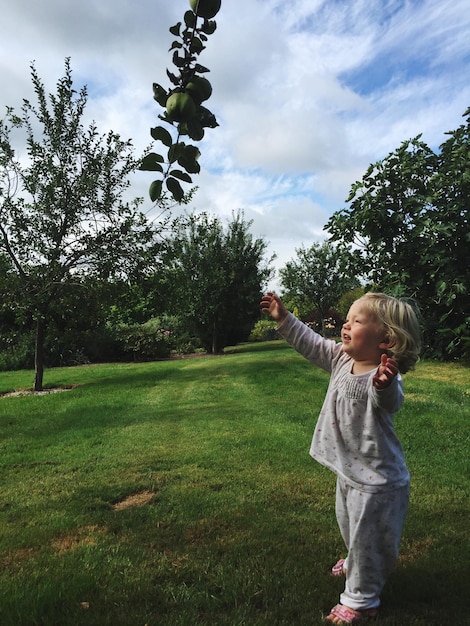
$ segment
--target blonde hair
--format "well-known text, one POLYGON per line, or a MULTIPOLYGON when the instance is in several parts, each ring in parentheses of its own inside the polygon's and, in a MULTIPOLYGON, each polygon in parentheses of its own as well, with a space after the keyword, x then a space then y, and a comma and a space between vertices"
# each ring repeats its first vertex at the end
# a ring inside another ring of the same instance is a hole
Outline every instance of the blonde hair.
POLYGON ((386 351, 389 357, 397 362, 401 373, 405 373, 413 369, 418 360, 421 347, 421 334, 416 305, 411 305, 409 301, 393 297, 382 293, 369 292, 359 298, 360 302, 364 303, 370 312, 384 328, 392 344, 386 351))

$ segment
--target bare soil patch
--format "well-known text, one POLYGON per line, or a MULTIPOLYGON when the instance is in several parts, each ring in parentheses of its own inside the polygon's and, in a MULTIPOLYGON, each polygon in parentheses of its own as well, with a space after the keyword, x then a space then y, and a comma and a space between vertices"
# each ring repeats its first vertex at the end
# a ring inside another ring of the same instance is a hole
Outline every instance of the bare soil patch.
POLYGON ((116 511, 129 509, 131 508, 145 506, 152 500, 156 493, 149 491, 143 491, 138 493, 129 495, 125 498, 117 503, 113 504, 112 508, 116 511))
POLYGON ((68 552, 84 546, 91 546, 96 545, 99 536, 107 533, 107 528, 101 528, 95 525, 88 525, 75 531, 71 531, 53 540, 51 544, 54 550, 60 553, 68 552))
POLYGON ((69 391, 76 388, 79 385, 69 385, 65 386, 60 386, 56 387, 46 388, 40 391, 36 391, 33 389, 26 389, 14 390, 6 392, 0 394, 0 398, 11 397, 34 396, 40 396, 69 391))

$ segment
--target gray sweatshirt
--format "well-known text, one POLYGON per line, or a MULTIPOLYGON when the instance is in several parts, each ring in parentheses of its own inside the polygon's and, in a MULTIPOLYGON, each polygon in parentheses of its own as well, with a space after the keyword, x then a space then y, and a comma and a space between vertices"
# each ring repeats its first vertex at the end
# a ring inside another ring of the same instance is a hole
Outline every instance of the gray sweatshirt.
POLYGON ((402 377, 398 374, 387 388, 379 391, 371 383, 376 370, 359 375, 351 374, 353 361, 343 350, 341 344, 325 339, 289 313, 287 317, 278 327, 279 332, 292 346, 310 362, 331 374, 329 385, 314 433, 310 451, 311 456, 337 474, 337 476, 356 489, 369 492, 382 492, 401 487, 409 483, 409 475, 402 447, 393 427, 393 415, 401 407, 404 397, 402 377))

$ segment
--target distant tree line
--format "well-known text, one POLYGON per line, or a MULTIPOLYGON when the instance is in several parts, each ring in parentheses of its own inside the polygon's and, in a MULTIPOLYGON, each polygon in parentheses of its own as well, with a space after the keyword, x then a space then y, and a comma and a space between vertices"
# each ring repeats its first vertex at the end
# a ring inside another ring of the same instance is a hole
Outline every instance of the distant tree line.
MULTIPOLYGON (((156 203, 162 217, 154 222, 141 210, 142 199, 129 200, 129 176, 139 168, 144 157, 135 157, 132 143, 111 132, 101 136, 94 123, 84 128, 83 115, 87 101, 87 89, 73 90, 70 62, 66 60, 64 77, 58 81, 56 93, 48 95, 33 65, 31 69, 36 102, 25 101, 19 114, 9 108, 0 126, 0 369, 35 368, 35 389, 42 388, 44 367, 107 360, 157 358, 200 349, 212 353, 249 338, 259 316, 258 299, 273 274, 272 257, 266 257, 267 242, 253 236, 241 210, 225 223, 206 213, 171 218, 171 196, 160 195, 156 203), (16 151, 12 144, 23 130, 25 147, 16 151)), ((353 184, 346 208, 335 213, 325 227, 329 240, 296 250, 297 257, 279 271, 284 298, 290 307, 325 333, 332 320, 339 325, 353 297, 363 290, 373 289, 415 299, 421 308, 426 355, 443 359, 468 358, 470 343, 470 272, 467 256, 470 241, 469 218, 470 177, 469 110, 464 124, 454 131, 436 154, 418 137, 404 143, 384 159, 370 166, 362 180, 353 184)), ((193 191, 180 199, 188 203, 193 191)))

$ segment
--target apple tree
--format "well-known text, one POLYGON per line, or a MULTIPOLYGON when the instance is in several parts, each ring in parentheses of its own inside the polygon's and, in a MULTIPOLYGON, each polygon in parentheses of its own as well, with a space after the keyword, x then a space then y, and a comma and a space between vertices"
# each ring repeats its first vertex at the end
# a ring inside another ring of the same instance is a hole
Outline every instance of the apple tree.
POLYGON ((419 136, 404 143, 382 160, 370 166, 361 180, 353 184, 348 200, 349 206, 335 213, 325 227, 333 240, 349 246, 354 254, 364 278, 377 289, 384 290, 394 295, 414 298, 421 309, 425 328, 424 343, 428 355, 445 359, 467 357, 470 353, 470 266, 467 259, 470 242, 470 211, 468 199, 470 194, 470 108, 465 113, 466 122, 454 131, 448 133, 448 138, 435 153, 419 136))
POLYGON ((192 214, 175 221, 174 234, 165 264, 169 270, 168 279, 171 283, 173 296, 172 313, 183 319, 185 327, 199 340, 208 353, 219 353, 224 347, 247 339, 254 323, 259 317, 259 301, 262 290, 272 274, 271 262, 273 258, 265 259, 267 244, 262 238, 254 238, 250 232, 251 222, 244 219, 243 212, 236 213, 225 228, 221 220, 205 213, 198 215, 192 214))
POLYGON ((65 75, 58 81, 56 93, 47 95, 33 63, 31 70, 36 102, 25 101, 19 115, 9 108, 5 120, 0 120, 0 258, 8 263, 7 280, 1 281, 2 299, 23 323, 35 326, 35 390, 42 390, 45 361, 44 346, 46 328, 55 318, 76 314, 67 303, 79 303, 78 307, 83 313, 92 299, 84 287, 111 276, 131 271, 144 255, 154 236, 154 231, 139 208, 141 200, 124 200, 130 184, 129 175, 138 169, 141 159, 134 156, 134 149, 130 141, 124 141, 113 131, 101 136, 94 122, 86 128, 82 123, 87 100, 87 88, 74 91, 69 58, 65 63, 65 75), (13 137, 19 141, 24 138, 26 143, 21 161, 13 147, 13 137))

